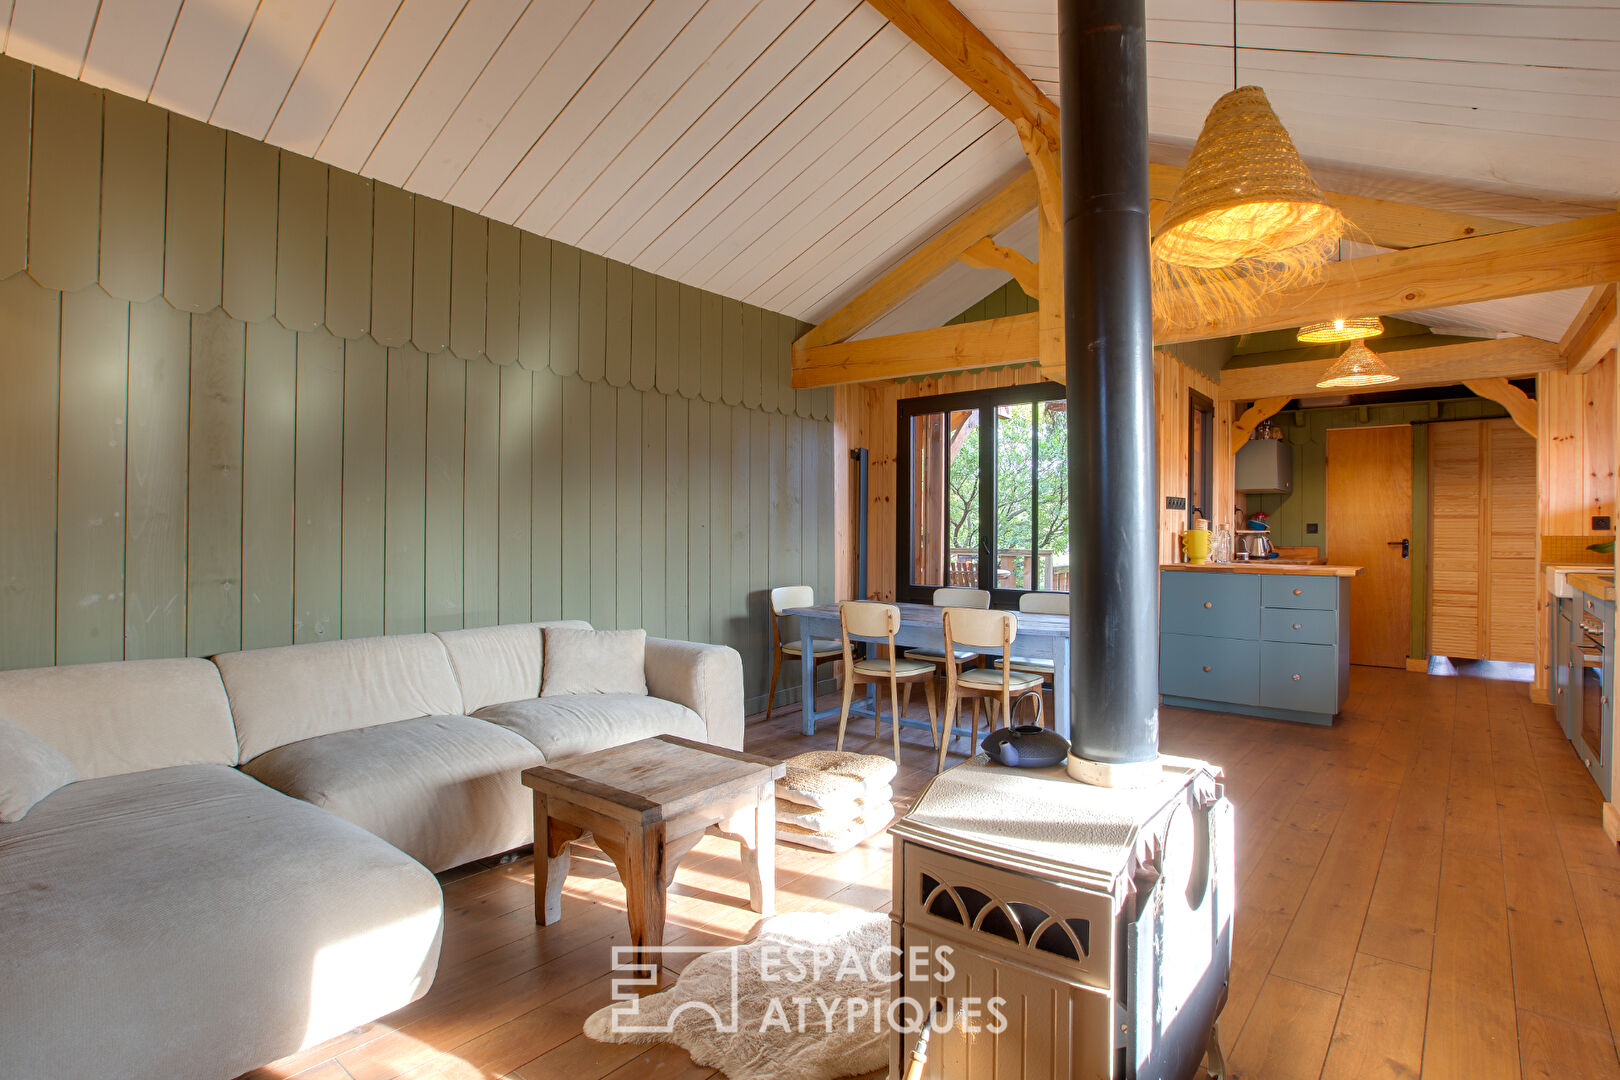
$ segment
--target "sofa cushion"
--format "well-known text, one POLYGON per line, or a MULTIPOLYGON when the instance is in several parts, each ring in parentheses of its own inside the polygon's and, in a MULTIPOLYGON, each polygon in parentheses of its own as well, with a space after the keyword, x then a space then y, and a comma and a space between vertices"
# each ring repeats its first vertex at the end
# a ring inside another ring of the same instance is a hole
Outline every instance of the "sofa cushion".
POLYGON ((431 633, 354 639, 235 652, 213 657, 221 673, 235 721, 241 761, 248 762, 279 746, 323 735, 419 717, 463 712, 460 693, 443 643, 431 633))
POLYGON ((714 745, 736 750, 742 750, 744 734, 743 675, 740 653, 731 647, 655 638, 646 641, 646 677, 649 694, 684 705, 698 714, 707 728, 703 740, 714 745))
POLYGON ((540 696, 546 698, 582 694, 646 694, 645 658, 646 632, 641 629, 603 631, 549 628, 543 632, 545 654, 540 696))
POLYGON ((233 769, 202 764, 73 783, 42 800, 22 822, 0 826, 0 950, 8 976, 0 982, 0 1072, 15 1077, 229 1077, 322 1041, 402 1006, 426 992, 438 961, 443 903, 437 880, 404 854, 338 817, 277 793, 233 769))
POLYGON ((516 732, 538 748, 550 762, 664 734, 673 734, 705 742, 707 733, 701 717, 685 706, 660 698, 628 694, 593 694, 514 701, 481 709, 475 715, 478 719, 516 732))
POLYGON ((78 770, 66 756, 38 737, 0 718, 0 823, 14 823, 21 820, 41 799, 58 789, 81 778, 78 770))
POLYGON ((329 810, 393 844, 436 872, 533 842, 532 798, 521 782, 521 770, 544 763, 544 757, 531 743, 507 730, 463 715, 422 717, 326 735, 282 746, 244 764, 243 770, 272 788, 329 810))
POLYGON ((109 662, 0 672, 0 716, 60 750, 87 779, 187 764, 236 764, 239 759, 231 712, 217 668, 202 658, 109 662))
POLYGON ((436 634, 446 647, 463 699, 462 710, 470 712, 491 704, 539 696, 543 660, 543 630, 554 628, 591 630, 590 624, 581 620, 516 624, 441 632, 436 634))

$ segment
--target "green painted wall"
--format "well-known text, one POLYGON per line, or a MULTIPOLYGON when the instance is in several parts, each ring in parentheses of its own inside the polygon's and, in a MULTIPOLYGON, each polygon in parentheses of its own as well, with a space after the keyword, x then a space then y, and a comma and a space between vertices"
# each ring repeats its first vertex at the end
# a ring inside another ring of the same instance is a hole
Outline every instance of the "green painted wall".
POLYGON ((1009 281, 955 317, 947 321, 944 325, 953 325, 1034 312, 1039 309, 1036 300, 1027 295, 1015 281, 1009 281))
POLYGON ((789 358, 795 320, 679 284, 6 59, 0 62, 0 321, 0 668, 209 653, 247 647, 564 617, 737 646, 745 658, 749 697, 763 701, 769 654, 766 590, 774 584, 807 582, 829 596, 833 576, 830 393, 792 390, 789 358))
POLYGON ((1265 511, 1275 542, 1284 545, 1316 545, 1327 551, 1328 535, 1325 482, 1327 431, 1337 427, 1413 425, 1411 657, 1427 656, 1427 621, 1426 586, 1429 558, 1427 474, 1427 424, 1437 422, 1506 416, 1504 408, 1484 398, 1467 398, 1327 409, 1286 410, 1274 418, 1293 454, 1293 490, 1287 495, 1252 494, 1246 497, 1249 512, 1265 511), (1306 532, 1308 523, 1317 525, 1316 533, 1306 532))

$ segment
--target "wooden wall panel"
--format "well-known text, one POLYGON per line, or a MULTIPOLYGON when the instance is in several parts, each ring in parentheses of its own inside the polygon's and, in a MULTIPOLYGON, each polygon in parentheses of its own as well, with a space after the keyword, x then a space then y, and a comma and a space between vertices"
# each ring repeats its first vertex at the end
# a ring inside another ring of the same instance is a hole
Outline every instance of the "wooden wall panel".
POLYGON ((389 348, 387 363, 386 484, 384 550, 384 633, 419 633, 425 629, 425 571, 427 412, 427 357, 413 348, 389 348))
POLYGON ((444 351, 428 357, 427 454, 425 554, 426 566, 425 615, 427 631, 458 629, 463 626, 463 495, 465 428, 468 365, 444 351))
POLYGON ((728 406, 740 405, 742 398, 744 355, 743 304, 729 299, 722 299, 720 307, 722 361, 721 365, 720 400, 728 406))
POLYGON ((452 217, 450 208, 444 204, 417 197, 414 201, 414 238, 412 260, 412 345, 431 356, 443 351, 449 344, 450 312, 452 217))
MULTIPOLYGON (((616 566, 614 583, 616 598, 614 625, 619 628, 644 627, 642 595, 644 589, 642 577, 643 507, 642 405, 640 392, 625 386, 616 391, 616 447, 614 489, 616 494, 614 537, 616 566)), ((610 365, 613 352, 609 349, 610 365)))
POLYGON ((499 597, 500 487, 501 430, 500 369, 485 359, 466 363, 466 418, 462 528, 463 618, 466 627, 489 626, 498 622, 499 597))
POLYGON ((225 132, 174 114, 169 122, 166 228, 163 295, 175 306, 193 312, 206 312, 220 305, 222 298, 225 132))
POLYGON ((692 425, 695 432, 701 414, 708 427, 708 453, 702 464, 694 457, 693 465, 696 476, 708 476, 707 538, 704 548, 708 563, 700 568, 694 568, 689 587, 694 598, 701 593, 708 617, 707 634, 710 640, 731 640, 728 620, 731 604, 732 557, 731 546, 734 482, 746 486, 746 463, 741 474, 737 474, 731 411, 704 401, 702 409, 692 408, 692 425))
POLYGON ((632 360, 632 329, 635 316, 631 272, 627 264, 609 260, 606 264, 606 294, 608 311, 612 313, 605 321, 605 352, 603 377, 613 388, 625 387, 630 384, 632 360))
POLYGON ((485 350, 485 305, 488 252, 488 221, 477 215, 456 207, 451 213, 450 347, 455 354, 464 358, 482 356, 485 350))
POLYGON ((1482 557, 1483 538, 1482 523, 1484 461, 1479 421, 1430 425, 1428 475, 1431 512, 1431 542, 1429 652, 1434 655, 1477 657, 1483 654, 1485 569, 1482 557))
POLYGON ((1509 420, 1485 421, 1488 502, 1485 525, 1486 531, 1487 585, 1485 659, 1525 663, 1532 661, 1536 654, 1535 600, 1538 589, 1537 538, 1537 478, 1534 440, 1509 420))
POLYGON ((681 373, 680 290, 677 283, 668 278, 658 278, 656 282, 656 352, 654 386, 660 394, 671 395, 678 393, 681 373))
POLYGON ((0 277, 9 276, 27 267, 33 69, 28 65, 7 59, 0 63, 0 146, 8 151, 0 154, 0 277))
POLYGON ((652 390, 655 382, 660 337, 657 323, 658 307, 658 278, 645 271, 634 268, 631 272, 630 316, 631 320, 630 349, 630 384, 640 391, 652 390))
POLYGON ((243 482, 243 586, 242 647, 259 648, 293 643, 294 585, 296 438, 298 423, 298 334, 269 317, 247 326, 243 482))
POLYGON ((588 557, 589 619, 593 625, 611 627, 615 623, 617 607, 617 521, 616 517, 617 417, 615 391, 603 381, 590 384, 588 452, 589 468, 588 519, 572 519, 588 525, 589 545, 588 557))
MULTIPOLYGON (((385 603, 384 590, 387 471, 388 356, 386 348, 367 336, 344 342, 341 547, 342 599, 342 637, 376 636, 385 631, 385 603)), ((364 249, 369 254, 369 237, 364 249)))
POLYGON ((642 410, 640 426, 641 494, 640 592, 643 624, 650 635, 666 636, 666 562, 676 559, 678 544, 680 561, 684 564, 685 529, 677 537, 669 527, 666 492, 669 463, 667 456, 668 440, 666 400, 662 395, 644 391, 640 394, 642 410))
MULTIPOLYGON (((190 318, 160 299, 130 307, 124 502, 124 558, 121 589, 124 595, 123 656, 130 660, 184 655, 186 642, 187 424, 190 390, 190 318)), ((244 606, 250 583, 244 573, 244 606)), ((254 391, 250 366, 248 392, 254 391)))
POLYGON ((687 398, 698 398, 703 382, 702 308, 702 292, 688 286, 677 284, 678 304, 677 324, 679 360, 678 365, 677 392, 687 398))
POLYGON ((191 318, 191 390, 187 550, 187 652, 201 656, 241 648, 244 414, 246 327, 217 309, 191 318))
POLYGON ((519 231, 502 223, 490 222, 488 228, 486 287, 486 327, 484 349, 490 359, 502 366, 516 364, 518 357, 520 275, 519 231))
POLYGON ((275 311, 276 236, 279 181, 278 152, 266 144, 234 134, 227 135, 225 154, 222 302, 229 315, 252 324, 271 318, 275 311))
MULTIPOLYGON (((693 454, 696 435, 689 427, 690 407, 688 402, 677 395, 663 396, 665 410, 666 527, 667 546, 663 563, 663 578, 666 634, 682 638, 690 636, 692 602, 689 597, 689 583, 693 562, 697 559, 692 550, 696 532, 694 499, 700 487, 704 495, 704 514, 707 508, 707 477, 700 473, 693 484, 693 454)), ((701 558, 707 564, 706 549, 701 558)))
POLYGON ((561 376, 575 375, 580 369, 580 353, 581 297, 580 286, 581 252, 565 245, 557 244, 551 247, 549 340, 549 362, 552 371, 561 376))
POLYGON ((746 408, 757 408, 761 406, 762 329, 761 310, 751 305, 742 305, 742 362, 740 402, 746 408))
POLYGON ((379 342, 391 348, 407 346, 412 338, 412 307, 414 224, 414 198, 409 194, 391 185, 376 183, 373 189, 373 218, 370 284, 371 292, 370 333, 379 342))
POLYGON ((160 109, 115 94, 105 97, 99 245, 99 280, 108 293, 128 301, 146 301, 162 292, 166 193, 167 115, 160 109))
POLYGON ((578 313, 578 345, 577 372, 580 377, 595 383, 605 378, 608 311, 607 264, 605 259, 589 252, 581 252, 579 256, 578 313))
POLYGON ((297 155, 281 154, 278 193, 276 285, 276 319, 291 330, 310 331, 321 325, 324 319, 326 260, 328 178, 326 165, 297 155))
POLYGON ((7 329, 7 345, 0 354, 0 460, 7 463, 0 473, 0 568, 0 666, 13 668, 53 664, 55 649, 55 553, 57 470, 55 456, 40 449, 57 445, 61 293, 40 287, 26 275, 17 274, 0 283, 0 321, 7 329))
POLYGON ((328 178, 325 254, 326 258, 324 316, 325 324, 332 333, 344 338, 357 338, 370 330, 372 257, 373 189, 371 180, 338 170, 330 170, 328 178))
POLYGON ((35 74, 33 104, 33 151, 30 159, 29 222, 29 272, 44 286, 65 291, 74 291, 97 280, 101 149, 101 93, 88 85, 41 69, 35 74))
POLYGON ((701 372, 698 391, 705 401, 717 403, 722 401, 725 369, 724 358, 726 347, 727 300, 714 294, 700 293, 698 302, 700 326, 699 336, 701 372), (719 358, 720 362, 707 362, 713 358, 719 358))
POLYGON ((294 572, 294 643, 339 639, 342 628, 342 545, 343 491, 344 353, 342 340, 318 330, 297 335, 296 394, 294 572))
POLYGON ((531 618, 535 620, 555 620, 562 616, 563 484, 563 381, 548 370, 532 372, 533 503, 531 510, 531 618))
POLYGON ((98 288, 63 295, 61 354, 61 380, 72 405, 61 410, 58 449, 56 625, 56 656, 58 664, 123 659, 125 521, 124 512, 129 303, 112 298, 98 288))
POLYGON ((548 240, 523 232, 520 243, 520 277, 518 362, 531 371, 549 370, 551 345, 551 282, 552 244, 548 240))
POLYGON ((532 374, 513 363, 499 369, 500 379, 498 550, 497 583, 499 588, 497 622, 504 623, 529 621, 532 607, 532 519, 534 447, 534 380, 532 374))
POLYGON ((561 390, 561 511, 560 522, 561 618, 590 620, 591 616, 591 442, 592 436, 591 385, 576 379, 563 379, 561 390))

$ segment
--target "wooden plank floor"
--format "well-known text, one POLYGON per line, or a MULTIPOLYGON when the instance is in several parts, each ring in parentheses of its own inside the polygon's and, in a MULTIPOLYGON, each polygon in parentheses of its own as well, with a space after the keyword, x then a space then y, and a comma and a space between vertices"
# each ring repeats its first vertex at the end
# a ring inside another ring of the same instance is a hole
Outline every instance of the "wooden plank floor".
MULTIPOLYGON (((1500 666, 1478 665, 1448 677, 1354 668, 1350 704, 1331 730, 1173 708, 1162 715, 1162 749, 1223 766, 1237 811, 1239 884, 1231 993, 1221 1029, 1234 1074, 1251 1080, 1541 1077, 1620 1078, 1620 857, 1599 828, 1599 795, 1545 708, 1530 704, 1525 685, 1500 666)), ((560 924, 540 929, 533 923, 530 857, 470 867, 444 876, 448 918, 443 960, 432 992, 396 1014, 249 1077, 362 1080, 403 1077, 644 1080, 719 1076, 671 1047, 597 1045, 579 1033, 583 1017, 610 1000, 609 945, 626 943, 622 890, 606 857, 589 848, 575 859, 560 924)), ((684 862, 671 893, 668 943, 729 945, 753 929, 735 845, 709 837, 684 862)), ((886 834, 838 857, 782 846, 778 852, 779 910, 888 910, 891 850, 886 834)), ((751 717, 746 748, 782 757, 832 744, 835 724, 804 740, 790 709, 767 723, 751 717)), ((932 775, 927 732, 908 729, 896 796, 903 810, 932 775)), ((888 733, 873 740, 869 721, 855 721, 848 749, 888 754, 888 733)))

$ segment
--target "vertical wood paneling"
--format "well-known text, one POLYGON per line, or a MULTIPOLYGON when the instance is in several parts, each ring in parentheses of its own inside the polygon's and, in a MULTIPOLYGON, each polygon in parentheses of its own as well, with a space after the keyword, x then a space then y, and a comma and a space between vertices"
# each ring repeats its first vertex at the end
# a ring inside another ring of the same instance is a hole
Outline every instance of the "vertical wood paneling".
POLYGON ((467 363, 463 538, 463 600, 464 624, 469 627, 494 625, 498 620, 499 599, 500 491, 501 430, 500 369, 481 357, 467 363))
POLYGON ((783 383, 783 360, 789 353, 791 346, 791 333, 792 321, 785 316, 780 316, 770 312, 764 312, 762 326, 762 343, 759 406, 769 411, 778 411, 783 383))
POLYGON ((384 574, 384 633, 419 633, 425 629, 425 570, 427 399, 427 357, 413 348, 389 348, 387 360, 387 439, 384 574))
POLYGON ((375 339, 391 348, 407 346, 412 336, 412 304, 414 225, 414 201, 411 195, 391 185, 376 183, 373 189, 373 221, 370 282, 371 286, 370 332, 375 339))
POLYGON ((344 370, 342 454, 342 505, 341 526, 342 576, 341 631, 344 638, 384 634, 385 500, 386 495, 388 358, 386 349, 367 336, 344 342, 344 370))
POLYGON ((227 133, 225 155, 222 303, 229 315, 252 324, 271 318, 275 311, 275 281, 279 171, 278 153, 272 146, 232 133, 227 133))
POLYGON ((550 331, 549 361, 552 371, 561 376, 571 376, 579 372, 580 354, 581 254, 579 250, 562 244, 553 244, 551 250, 549 327, 550 331))
POLYGON ((245 354, 245 327, 218 310, 191 316, 191 394, 187 557, 188 585, 187 652, 200 656, 241 648, 241 624, 245 354))
POLYGON ((343 509, 342 472, 344 404, 344 342, 321 330, 297 335, 293 640, 298 643, 337 639, 341 634, 343 553, 341 539, 343 509))
POLYGON ((564 524, 561 534, 562 617, 566 619, 591 619, 591 454, 592 422, 590 385, 576 378, 562 378, 561 519, 564 524))
POLYGON ((243 590, 242 647, 257 648, 289 644, 293 641, 295 504, 298 356, 298 335, 269 317, 247 327, 243 475, 243 590))
POLYGON ((124 659, 144 659, 184 655, 186 646, 185 557, 188 463, 187 433, 190 385, 189 317, 159 298, 130 308, 128 370, 123 584, 124 602, 124 659))
POLYGON ((0 592, 6 599, 0 606, 0 667, 12 668, 48 665, 54 663, 55 627, 55 546, 57 471, 54 455, 40 448, 56 446, 58 409, 60 294, 40 287, 28 276, 18 274, 0 282, 0 318, 7 330, 7 347, 0 350, 0 439, 0 505, 0 592))
MULTIPOLYGON (((688 432, 689 403, 677 395, 660 395, 665 411, 665 533, 667 548, 663 562, 665 636, 684 639, 690 637, 689 622, 691 607, 688 584, 694 557, 689 553, 694 537, 691 506, 693 469, 691 465, 692 437, 688 432)), ((706 496, 706 478, 702 478, 701 486, 706 496)), ((706 566, 707 551, 701 556, 706 566)))
POLYGON ((450 307, 451 211, 447 205, 422 197, 414 199, 414 223, 412 309, 412 342, 419 350, 434 356, 449 346, 450 307))
POLYGON ((520 267, 519 231, 509 225, 491 221, 488 227, 488 247, 485 350, 491 360, 502 366, 517 363, 518 352, 520 267))
POLYGON ((814 521, 809 524, 817 536, 818 580, 817 595, 833 600, 845 598, 838 588, 837 564, 840 548, 836 523, 841 510, 833 477, 847 474, 849 466, 847 451, 841 455, 832 424, 819 423, 814 425, 817 435, 816 456, 809 463, 809 468, 817 473, 820 481, 814 521))
POLYGON ((720 391, 721 399, 725 404, 733 406, 740 404, 742 397, 744 358, 743 305, 730 299, 721 299, 721 380, 720 391))
MULTIPOLYGON (((694 594, 701 592, 708 610, 707 641, 729 643, 731 626, 733 552, 731 548, 733 503, 732 490, 734 460, 733 455, 734 435, 731 410, 704 402, 709 433, 707 457, 694 477, 694 485, 706 474, 708 481, 708 539, 705 548, 709 558, 701 578, 694 573, 691 588, 694 594)), ((694 428, 699 409, 693 408, 694 428)), ((746 551, 742 561, 746 569, 746 551)), ((694 459, 695 470, 700 464, 694 459)))
POLYGON ((712 502, 713 474, 709 466, 714 445, 715 432, 711 424, 710 407, 699 400, 680 399, 670 410, 672 436, 678 430, 687 434, 686 468, 680 482, 687 491, 688 559, 679 594, 668 593, 670 614, 677 617, 676 599, 684 604, 685 628, 683 636, 691 640, 710 640, 712 608, 708 586, 711 557, 710 538, 713 526, 710 510, 712 502), (674 421, 678 415, 684 422, 678 426, 674 421))
POLYGON ((207 312, 222 303, 225 132, 176 114, 169 117, 168 143, 167 194, 163 295, 178 308, 194 312, 207 312))
POLYGON ((806 486, 816 482, 803 468, 804 432, 809 425, 792 417, 769 416, 772 445, 772 473, 770 479, 770 494, 772 514, 772 534, 767 587, 793 583, 814 584, 813 575, 804 573, 802 518, 801 500, 809 493, 806 486))
POLYGON ((660 394, 676 395, 680 384, 682 354, 681 349, 680 324, 681 302, 679 284, 670 279, 659 277, 656 281, 656 355, 654 385, 660 394))
POLYGON ((0 278, 8 277, 26 267, 28 254, 28 232, 33 68, 5 57, 0 59, 0 146, 8 150, 0 156, 0 278))
POLYGON ((533 418, 533 376, 513 363, 500 369, 499 557, 498 573, 499 593, 498 622, 505 623, 529 621, 532 605, 531 582, 531 550, 533 485, 532 480, 534 423, 533 418))
MULTIPOLYGON (((699 313, 702 366, 699 394, 712 404, 721 402, 724 382, 726 341, 726 312, 729 301, 717 295, 700 292, 699 313)), ((740 321, 735 332, 740 336, 740 321)))
POLYGON ((64 295, 61 343, 61 380, 69 395, 59 419, 58 484, 56 662, 60 664, 122 659, 126 418, 129 305, 95 288, 64 295))
POLYGON ((295 154, 279 154, 276 277, 276 318, 287 328, 307 332, 320 326, 324 320, 327 220, 328 171, 326 165, 295 154))
POLYGON ((623 629, 644 627, 642 595, 643 589, 642 570, 643 512, 642 405, 640 393, 626 386, 616 390, 617 430, 615 490, 617 494, 614 534, 616 543, 616 568, 614 585, 616 592, 615 625, 623 629))
POLYGON ((48 287, 72 292, 94 282, 97 274, 101 147, 101 93, 92 87, 45 70, 36 71, 33 104, 33 150, 31 160, 29 207, 29 274, 48 287))
POLYGON ((683 397, 696 398, 700 395, 704 379, 702 292, 689 286, 677 284, 676 289, 678 296, 679 372, 677 390, 683 397))
POLYGON ((106 291, 128 301, 146 301, 162 292, 166 185, 167 118, 161 109, 115 94, 105 96, 104 110, 99 279, 106 291))
POLYGON ((632 269, 631 277, 630 310, 631 325, 630 364, 630 384, 640 391, 650 391, 655 384, 659 341, 657 321, 658 294, 657 279, 646 271, 632 269))
POLYGON ((451 280, 450 287, 450 347, 453 352, 465 360, 483 355, 485 346, 485 296, 488 253, 488 220, 456 207, 452 214, 451 280))
POLYGON ((609 384, 615 387, 629 386, 631 376, 632 325, 634 318, 634 306, 629 265, 609 260, 606 265, 606 286, 607 308, 611 314, 606 323, 604 377, 609 384))
MULTIPOLYGON (((730 580, 728 592, 727 635, 721 640, 739 650, 745 657, 745 692, 750 696, 758 692, 754 669, 757 664, 749 622, 750 590, 756 563, 751 550, 752 518, 757 500, 755 478, 760 469, 769 467, 768 453, 761 440, 756 444, 751 413, 722 407, 729 415, 731 426, 731 459, 730 482, 731 505, 728 573, 730 580), (762 450, 766 454, 764 463, 758 460, 762 450)), ((768 537, 769 517, 761 513, 761 526, 768 537)))
MULTIPOLYGON (((752 661, 750 672, 761 670, 768 664, 766 632, 767 621, 766 598, 771 582, 772 553, 780 538, 774 519, 773 478, 785 476, 785 463, 780 460, 769 415, 754 410, 740 414, 748 416, 750 427, 750 470, 749 513, 743 529, 737 530, 737 539, 748 546, 750 557, 747 584, 741 600, 741 611, 747 618, 746 629, 747 655, 752 661)), ((760 680, 754 691, 762 694, 768 687, 760 680)))
POLYGON ((529 371, 549 370, 550 365, 551 341, 550 311, 551 307, 551 241, 527 233, 521 233, 519 256, 519 289, 518 362, 529 371))
POLYGON ((617 607, 615 574, 617 565, 616 488, 616 392, 604 382, 590 383, 589 479, 590 483, 589 509, 590 619, 594 626, 611 627, 615 623, 617 607))
POLYGON ((606 259, 588 252, 581 252, 579 258, 578 343, 578 373, 581 378, 594 382, 602 380, 605 374, 608 307, 606 259))
POLYGON ((742 311, 742 336, 741 403, 748 408, 759 408, 761 404, 762 330, 761 309, 751 305, 744 305, 742 311))
POLYGON ((328 331, 346 339, 359 337, 370 330, 372 246, 372 181, 338 169, 329 171, 326 225, 326 269, 325 321, 328 331))
POLYGON ((445 351, 428 358, 426 523, 425 538, 426 568, 426 627, 429 632, 463 627, 463 494, 467 364, 445 351))
POLYGON ((537 621, 559 619, 563 610, 563 536, 562 532, 563 454, 563 382, 547 369, 531 372, 533 399, 533 482, 531 550, 531 618, 537 621))
MULTIPOLYGON (((674 538, 669 531, 666 506, 667 444, 666 402, 662 395, 644 391, 641 395, 642 416, 640 425, 641 489, 641 521, 640 564, 642 621, 649 635, 666 637, 665 563, 674 538)), ((685 534, 683 529, 681 536, 683 563, 685 534)))

